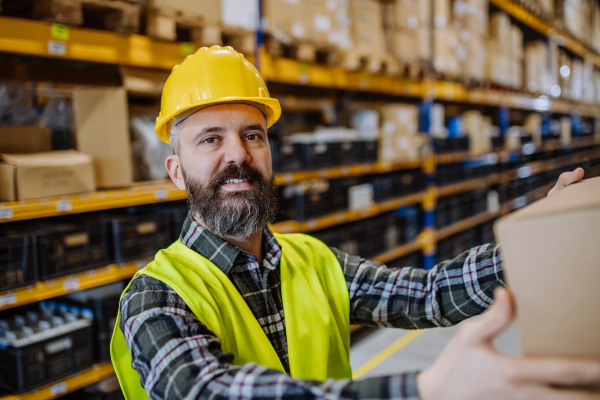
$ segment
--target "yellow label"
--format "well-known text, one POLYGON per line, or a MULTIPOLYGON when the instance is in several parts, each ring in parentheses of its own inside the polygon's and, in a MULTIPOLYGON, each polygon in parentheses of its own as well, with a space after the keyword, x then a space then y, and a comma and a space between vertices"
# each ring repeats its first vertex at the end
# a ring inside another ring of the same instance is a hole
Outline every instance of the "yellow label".
POLYGON ((195 45, 194 47, 193 43, 187 42, 183 42, 180 49, 181 53, 184 57, 189 55, 193 54, 195 50, 195 45))
POLYGON ((141 223, 136 226, 136 230, 138 234, 142 235, 156 232, 157 228, 156 222, 150 221, 149 222, 145 222, 141 223))
POLYGON ((69 26, 63 24, 53 23, 51 26, 51 37, 54 39, 61 40, 65 41, 69 39, 70 34, 70 30, 69 26))
POLYGON ((86 245, 88 242, 88 237, 87 233, 74 233, 76 234, 67 235, 64 237, 65 245, 68 247, 79 246, 86 245))

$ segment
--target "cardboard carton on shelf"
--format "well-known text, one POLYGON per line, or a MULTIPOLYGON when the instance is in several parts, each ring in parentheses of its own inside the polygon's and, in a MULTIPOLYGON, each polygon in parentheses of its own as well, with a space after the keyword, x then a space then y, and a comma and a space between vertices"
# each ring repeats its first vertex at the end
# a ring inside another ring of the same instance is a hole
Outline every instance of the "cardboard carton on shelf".
POLYGON ((92 159, 89 155, 73 150, 66 150, 29 154, 0 154, 0 200, 7 201, 15 201, 66 195, 93 191, 96 189, 94 171, 92 159))
POLYGON ((186 0, 146 0, 146 7, 149 9, 159 10, 168 12, 185 14, 195 16, 202 16, 208 21, 218 23, 221 18, 221 0, 196 0, 192 1, 186 0))
POLYGON ((26 125, 22 126, 0 126, 0 153, 5 154, 24 154, 44 152, 52 150, 52 138, 51 131, 46 127, 42 127, 35 125, 26 125))
POLYGON ((597 285, 600 280, 598 236, 600 238, 600 178, 593 178, 575 184, 499 220, 494 227, 496 239, 501 243, 507 280, 516 300, 518 329, 524 354, 532 356, 556 356, 600 358, 600 315, 597 311, 600 295, 597 285))
POLYGON ((75 127, 76 149, 93 156, 97 187, 99 188, 129 187, 133 182, 133 170, 129 126, 128 105, 125 88, 119 87, 94 87, 92 88, 76 88, 73 93, 73 102, 75 114, 75 127))

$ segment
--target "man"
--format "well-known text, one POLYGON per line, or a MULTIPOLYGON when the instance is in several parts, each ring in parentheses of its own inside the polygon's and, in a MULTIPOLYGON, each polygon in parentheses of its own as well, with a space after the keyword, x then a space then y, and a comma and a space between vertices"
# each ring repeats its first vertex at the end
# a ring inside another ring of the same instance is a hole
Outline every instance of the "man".
MULTIPOLYGON (((124 393, 129 400, 149 397, 153 399, 295 398, 442 399, 574 399, 598 399, 600 395, 559 387, 600 383, 600 365, 597 361, 513 358, 495 353, 490 341, 511 322, 514 312, 506 289, 493 290, 504 285, 501 256, 496 245, 482 245, 426 271, 412 268, 395 269, 330 248, 308 235, 274 235, 267 226, 274 216, 276 194, 266 129, 281 115, 278 101, 270 98, 260 74, 232 48, 203 48, 174 69, 165 86, 156 131, 161 139, 170 142, 175 153, 166 160, 166 168, 177 187, 188 192, 189 214, 178 241, 158 254, 153 262, 137 273, 121 298, 120 311, 111 346, 111 356, 124 393), (412 329, 453 325, 484 311, 496 299, 488 314, 464 325, 430 370, 352 382, 349 361, 349 324, 412 329)), ((582 178, 582 169, 561 177, 556 190, 582 178)))

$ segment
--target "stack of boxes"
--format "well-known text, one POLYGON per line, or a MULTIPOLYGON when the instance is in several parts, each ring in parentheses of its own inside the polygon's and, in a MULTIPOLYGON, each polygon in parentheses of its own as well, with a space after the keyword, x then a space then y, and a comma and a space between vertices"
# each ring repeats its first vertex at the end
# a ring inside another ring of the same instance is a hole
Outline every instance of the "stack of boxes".
MULTIPOLYGON (((277 41, 284 44, 307 42, 320 47, 330 47, 345 50, 353 48, 353 43, 350 29, 352 25, 349 13, 348 0, 298 0, 294 1, 284 0, 264 0, 263 5, 263 29, 277 41)), ((311 54, 299 54, 299 58, 314 58, 314 46, 311 54)))
POLYGON ((402 162, 409 162, 419 158, 421 146, 425 143, 425 139, 418 134, 418 110, 415 105, 403 104, 386 104, 380 109, 382 125, 380 135, 380 144, 379 161, 402 162))
POLYGON ((486 56, 485 42, 488 36, 488 0, 463 0, 453 2, 453 25, 458 31, 458 39, 457 56, 460 68, 460 75, 468 80, 480 82, 484 81, 486 56))
POLYGON ((392 3, 383 3, 383 9, 384 23, 386 30, 386 43, 389 53, 393 55, 400 63, 407 65, 415 65, 416 62, 428 61, 431 57, 431 35, 432 5, 431 0, 399 0, 392 3))
POLYGON ((458 33, 451 23, 451 4, 450 0, 434 0, 434 17, 433 34, 434 38, 433 59, 433 65, 436 72, 450 78, 458 78, 460 73, 459 64, 457 56, 458 40, 458 33))
POLYGON ((472 110, 463 113, 462 116, 463 128, 464 132, 469 138, 469 151, 471 155, 479 155, 486 154, 492 151, 492 119, 488 116, 483 116, 480 111, 472 110))
POLYGON ((383 62, 385 62, 387 56, 385 44, 383 28, 382 7, 380 2, 376 0, 349 0, 349 11, 351 22, 351 32, 354 45, 353 50, 345 52, 344 57, 344 66, 351 70, 363 68, 362 62, 366 61, 366 69, 372 72, 376 72, 380 70, 383 62))
POLYGON ((556 7, 556 14, 559 21, 561 21, 567 31, 577 39, 587 44, 591 42, 591 28, 593 9, 596 7, 591 0, 557 0, 555 5, 556 7))
POLYGON ((488 41, 487 50, 486 79, 491 82, 500 85, 517 89, 522 88, 523 39, 523 35, 521 31, 518 27, 511 25, 509 16, 503 12, 499 12, 492 15, 490 19, 490 40, 488 41))

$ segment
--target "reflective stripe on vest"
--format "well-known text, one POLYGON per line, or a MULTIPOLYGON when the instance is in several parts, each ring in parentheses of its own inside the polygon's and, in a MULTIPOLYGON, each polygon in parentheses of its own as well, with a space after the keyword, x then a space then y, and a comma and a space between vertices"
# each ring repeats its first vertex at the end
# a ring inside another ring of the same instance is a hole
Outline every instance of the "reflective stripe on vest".
MULTIPOLYGON (((336 257, 326 245, 314 238, 301 234, 274 234, 282 249, 280 265, 283 305, 291 376, 300 379, 351 379, 352 373, 349 362, 350 335, 349 330, 349 295, 342 269, 336 257)), ((242 365, 251 362, 284 372, 281 362, 264 332, 243 298, 227 276, 214 264, 179 241, 158 252, 154 260, 135 275, 148 275, 168 285, 182 298, 198 319, 208 327, 221 341, 223 351, 234 353, 234 365, 242 365)), ((138 374, 132 367, 132 359, 119 323, 120 314, 116 322, 111 343, 111 358, 123 392, 128 400, 147 399, 138 374)))

